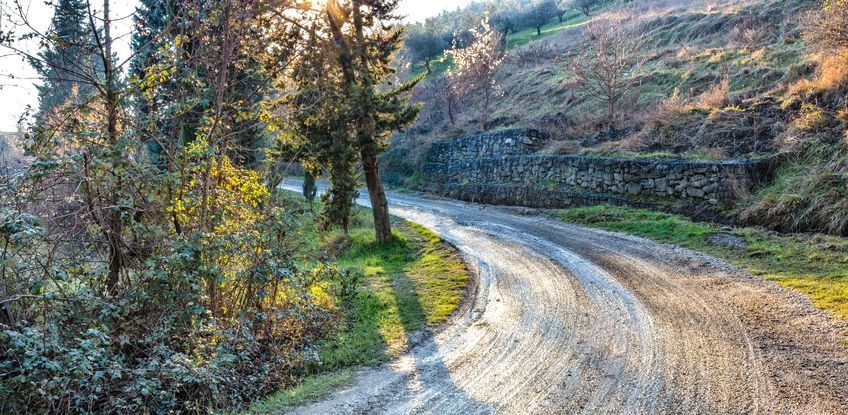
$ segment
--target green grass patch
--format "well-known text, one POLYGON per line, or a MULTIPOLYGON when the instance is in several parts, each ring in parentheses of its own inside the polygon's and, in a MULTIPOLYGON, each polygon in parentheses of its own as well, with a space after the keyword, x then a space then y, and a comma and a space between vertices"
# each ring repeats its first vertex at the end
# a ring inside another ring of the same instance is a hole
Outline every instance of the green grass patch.
POLYGON ((410 345, 410 336, 420 330, 437 326, 447 320, 463 301, 469 281, 469 273, 456 250, 432 232, 419 225, 393 217, 394 238, 392 242, 381 245, 376 243, 370 209, 357 208, 351 222, 351 229, 347 235, 340 231, 323 233, 316 230, 314 215, 307 215, 301 225, 308 236, 308 245, 331 256, 331 261, 346 277, 347 281, 357 280, 355 294, 339 301, 344 314, 339 328, 329 335, 319 347, 320 365, 296 387, 282 391, 251 406, 247 414, 283 413, 288 408, 303 404, 326 395, 352 378, 351 370, 356 367, 377 365, 398 356, 410 345))
POLYGON ((329 239, 343 240, 350 245, 338 258, 337 266, 348 273, 361 276, 361 288, 355 297, 346 317, 347 330, 341 331, 328 340, 320 353, 322 365, 334 369, 362 365, 378 364, 396 356, 408 346, 409 335, 427 327, 432 327, 444 322, 461 303, 468 283, 468 272, 455 250, 433 233, 418 225, 395 218, 394 241, 385 245, 378 245, 374 238, 373 223, 369 210, 358 209, 354 221, 355 225, 347 237, 337 234, 329 239))
POLYGON ((794 289, 808 297, 816 307, 830 311, 839 318, 848 319, 848 240, 833 236, 798 234, 786 235, 773 233, 757 228, 741 228, 725 231, 712 224, 694 222, 680 216, 640 209, 608 206, 596 206, 559 210, 552 215, 556 218, 571 223, 637 235, 661 242, 670 243, 721 258, 745 270, 786 287, 794 289), (743 249, 735 249, 707 243, 707 236, 720 232, 735 235, 745 239, 747 247, 743 249))
MULTIPOLYGON (((453 66, 453 57, 445 53, 430 62, 431 73, 426 76, 433 76, 433 77, 445 74, 449 68, 453 66)), ((410 79, 414 79, 426 74, 426 66, 422 63, 417 63, 412 66, 410 73, 410 79)))
POLYGON ((538 40, 558 34, 562 32, 581 25, 587 22, 590 19, 578 11, 571 11, 565 15, 562 22, 559 22, 558 18, 554 18, 545 26, 541 28, 541 35, 538 35, 535 28, 527 28, 509 35, 507 39, 507 48, 510 49, 522 46, 534 41, 538 40))
POLYGON ((348 370, 334 373, 322 374, 309 377, 296 387, 277 392, 276 394, 262 400, 258 401, 251 405, 247 413, 259 415, 281 414, 285 409, 305 404, 328 394, 337 388, 345 384, 351 380, 353 376, 353 372, 348 370))

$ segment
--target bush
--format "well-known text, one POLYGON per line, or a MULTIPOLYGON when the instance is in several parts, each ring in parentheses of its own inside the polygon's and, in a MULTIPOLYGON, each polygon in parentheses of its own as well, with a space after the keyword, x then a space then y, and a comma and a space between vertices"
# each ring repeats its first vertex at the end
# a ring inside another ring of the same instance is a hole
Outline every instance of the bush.
POLYGON ((86 235, 86 229, 69 231, 60 223, 48 222, 14 207, 37 186, 39 173, 34 173, 21 182, 6 181, 0 189, 0 238, 4 278, 0 279, 0 413, 199 413, 237 408, 254 399, 294 383, 318 362, 315 347, 337 320, 337 294, 326 288, 337 285, 338 274, 303 252, 296 221, 303 212, 268 194, 258 182, 258 176, 233 166, 224 158, 210 171, 219 187, 213 188, 216 200, 222 204, 209 231, 198 227, 196 200, 173 201, 171 210, 186 232, 177 235, 166 233, 156 221, 146 221, 140 216, 132 224, 133 230, 151 241, 142 257, 134 258, 122 279, 120 289, 111 293, 103 288, 105 269, 98 250, 60 238, 56 234, 86 235))
MULTIPOLYGON (((318 357, 313 348, 335 316, 333 310, 316 289, 316 274, 297 272, 269 258, 260 267, 280 267, 278 284, 264 285, 268 291, 258 305, 244 304, 241 311, 225 317, 216 317, 203 305, 205 292, 196 277, 200 252, 190 245, 175 249, 164 264, 144 271, 150 278, 116 298, 106 298, 86 288, 67 295, 46 294, 32 300, 31 306, 44 310, 32 321, 20 321, 0 334, 3 381, 0 391, 0 412, 11 413, 32 411, 52 413, 168 413, 172 412, 205 413, 211 408, 234 408, 293 383, 318 357), (271 301, 271 295, 285 300, 271 301)), ((245 283, 260 273, 255 268, 242 275, 241 281, 245 283)))

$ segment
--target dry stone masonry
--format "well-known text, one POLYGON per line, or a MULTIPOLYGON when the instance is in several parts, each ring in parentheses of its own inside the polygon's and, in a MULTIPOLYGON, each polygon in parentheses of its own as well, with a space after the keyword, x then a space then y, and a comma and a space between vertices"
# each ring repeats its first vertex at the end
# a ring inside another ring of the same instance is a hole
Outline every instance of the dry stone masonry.
POLYGON ((523 129, 501 131, 464 138, 449 142, 434 143, 428 155, 425 174, 430 191, 450 197, 482 203, 548 208, 556 208, 604 203, 645 207, 657 207, 665 210, 684 211, 694 208, 714 211, 768 180, 772 169, 767 161, 742 160, 726 161, 708 161, 637 159, 570 156, 532 155, 547 138, 542 134, 532 130, 523 129))

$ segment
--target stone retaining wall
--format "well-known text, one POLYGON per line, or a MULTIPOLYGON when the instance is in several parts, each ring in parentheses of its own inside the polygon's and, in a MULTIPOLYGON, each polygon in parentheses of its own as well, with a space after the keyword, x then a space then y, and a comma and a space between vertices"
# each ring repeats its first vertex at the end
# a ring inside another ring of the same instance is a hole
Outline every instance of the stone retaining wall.
POLYGON ((748 160, 716 161, 661 160, 570 156, 527 155, 528 146, 524 146, 525 155, 517 155, 516 143, 533 134, 525 133, 511 140, 503 132, 497 135, 477 136, 451 143, 435 143, 425 166, 425 176, 430 191, 450 197, 483 203, 551 208, 604 203, 662 207, 666 210, 682 211, 693 208, 715 210, 769 180, 772 169, 769 162, 748 160), (490 149, 511 149, 505 157, 492 157, 490 149))
POLYGON ((532 129, 511 129, 480 134, 451 141, 433 143, 428 156, 428 161, 439 163, 446 163, 452 161, 521 155, 531 154, 536 151, 547 138, 546 134, 532 129))

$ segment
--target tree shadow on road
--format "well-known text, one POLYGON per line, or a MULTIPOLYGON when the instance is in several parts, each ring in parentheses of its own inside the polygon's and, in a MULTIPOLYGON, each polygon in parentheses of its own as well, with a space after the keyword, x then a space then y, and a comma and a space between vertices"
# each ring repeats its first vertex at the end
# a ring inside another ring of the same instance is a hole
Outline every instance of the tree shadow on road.
POLYGON ((446 363, 430 328, 421 328, 420 320, 408 316, 426 316, 426 312, 421 303, 421 298, 414 282, 407 273, 401 273, 394 276, 392 290, 397 304, 410 312, 400 314, 407 338, 407 343, 410 348, 409 354, 414 358, 415 366, 414 373, 407 381, 406 387, 418 407, 409 407, 431 413, 439 413, 488 414, 493 412, 492 405, 477 401, 464 390, 454 383, 450 369, 446 363))

